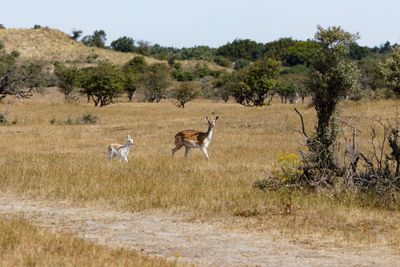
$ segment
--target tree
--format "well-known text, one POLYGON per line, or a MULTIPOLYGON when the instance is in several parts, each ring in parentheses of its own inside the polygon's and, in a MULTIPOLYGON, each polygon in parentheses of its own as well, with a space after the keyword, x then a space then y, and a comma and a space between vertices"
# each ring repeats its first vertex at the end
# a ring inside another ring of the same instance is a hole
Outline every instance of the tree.
POLYGON ((143 77, 143 83, 145 87, 145 99, 150 102, 159 102, 167 96, 166 91, 171 82, 170 73, 169 69, 166 64, 160 63, 155 63, 147 68, 146 72, 143 77))
POLYGON ((382 55, 374 54, 363 58, 357 62, 359 68, 361 73, 361 77, 362 85, 364 89, 370 89, 374 90, 379 88, 383 88, 385 86, 385 82, 384 77, 382 71, 382 55))
POLYGON ((246 59, 239 59, 234 62, 234 68, 235 70, 239 70, 244 68, 250 65, 251 61, 250 61, 246 59))
POLYGON ((83 31, 81 30, 72 30, 72 34, 71 38, 74 40, 78 40, 81 36, 83 33, 83 31))
POLYGON ((186 82, 182 82, 179 87, 173 90, 172 94, 175 99, 176 97, 177 102, 177 106, 180 108, 184 108, 186 103, 192 100, 198 96, 199 92, 199 91, 192 83, 186 82))
POLYGON ((88 35, 83 37, 81 41, 84 44, 91 47, 106 48, 105 43, 107 39, 106 38, 106 34, 104 30, 98 30, 94 31, 93 35, 88 35))
POLYGON ((143 56, 136 56, 125 64, 123 68, 124 78, 124 91, 127 93, 129 101, 131 102, 136 91, 140 84, 143 79, 143 75, 145 72, 147 68, 147 64, 143 56))
POLYGON ((280 95, 281 99, 281 103, 285 103, 286 104, 288 99, 292 97, 296 96, 296 86, 294 82, 290 81, 283 81, 285 82, 280 82, 277 87, 276 92, 280 95))
POLYGON ((73 100, 73 93, 77 90, 75 89, 79 86, 80 78, 80 73, 76 66, 70 68, 60 64, 57 64, 55 70, 55 74, 58 80, 58 86, 60 91, 64 94, 64 98, 66 102, 69 101, 73 100))
POLYGON ((290 66, 294 66, 300 64, 309 65, 317 52, 318 46, 319 45, 314 42, 308 41, 296 41, 292 46, 288 47, 283 59, 286 65, 290 66))
POLYGON ((317 120, 315 136, 309 136, 307 142, 309 153, 305 154, 304 161, 304 175, 310 179, 317 177, 322 180, 324 175, 321 171, 331 171, 331 175, 340 173, 340 169, 337 162, 335 149, 338 130, 337 120, 335 114, 337 110, 337 103, 351 90, 358 84, 359 73, 355 64, 349 60, 349 52, 351 44, 358 38, 358 34, 352 34, 345 31, 339 27, 330 27, 325 29, 318 25, 318 30, 315 36, 315 40, 319 45, 319 49, 311 67, 311 73, 308 82, 309 90, 313 97, 313 101, 317 114, 317 120))
POLYGON ((383 74, 386 85, 393 90, 397 97, 400 97, 400 47, 394 47, 388 57, 380 64, 382 74, 383 74))
POLYGON ((145 56, 150 56, 151 52, 151 49, 150 42, 143 40, 139 40, 137 43, 138 47, 134 51, 145 56))
POLYGON ((288 49, 296 43, 296 41, 291 38, 281 38, 281 39, 271 42, 265 44, 264 49, 264 56, 271 57, 283 61, 285 57, 287 54, 288 49))
POLYGON ((237 85, 232 88, 232 94, 235 98, 237 102, 243 105, 250 106, 261 106, 265 104, 265 100, 269 91, 275 88, 278 82, 278 78, 280 71, 281 65, 279 61, 269 58, 262 58, 243 70, 238 77, 240 80, 237 85))
POLYGON ((218 65, 224 67, 230 67, 231 65, 231 61, 228 59, 222 56, 217 56, 214 58, 214 62, 218 65))
POLYGON ((144 57, 142 56, 135 56, 135 57, 128 61, 124 66, 125 69, 129 69, 135 72, 139 72, 141 73, 145 72, 148 66, 144 57))
POLYGON ((222 56, 228 58, 233 61, 240 59, 254 60, 260 58, 263 52, 264 48, 263 44, 253 41, 249 39, 235 39, 232 43, 228 43, 218 48, 215 55, 222 56))
POLYGON ((16 96, 22 98, 27 98, 33 95, 33 92, 40 92, 45 84, 44 74, 42 65, 38 63, 31 63, 17 64, 16 59, 20 53, 15 52, 8 54, 0 51, 0 100, 8 95, 16 96))
POLYGON ((106 63, 102 63, 97 67, 86 68, 83 72, 81 80, 82 93, 87 95, 91 99, 95 102, 95 106, 100 106, 100 107, 108 105, 114 103, 114 99, 118 97, 123 93, 124 87, 124 81, 123 76, 121 70, 117 67, 111 64, 106 63))
POLYGON ((232 74, 225 72, 224 72, 215 79, 214 79, 212 83, 214 88, 217 90, 217 95, 221 97, 225 103, 228 101, 231 94, 231 89, 235 82, 232 74))
POLYGON ((132 38, 124 36, 117 39, 112 42, 111 43, 111 48, 116 51, 125 52, 134 52, 135 50, 134 41, 132 38))

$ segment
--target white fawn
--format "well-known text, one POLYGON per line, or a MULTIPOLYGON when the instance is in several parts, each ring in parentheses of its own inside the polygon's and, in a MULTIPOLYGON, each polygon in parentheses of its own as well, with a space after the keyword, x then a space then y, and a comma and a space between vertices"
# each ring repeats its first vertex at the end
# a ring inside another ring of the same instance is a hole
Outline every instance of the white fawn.
POLYGON ((122 158, 125 162, 128 162, 128 156, 130 148, 134 145, 134 142, 130 135, 126 135, 125 139, 125 143, 124 145, 118 144, 110 144, 108 147, 108 159, 111 160, 114 156, 118 157, 122 162, 122 158))
POLYGON ((210 120, 207 116, 205 118, 208 123, 208 128, 207 132, 201 132, 193 130, 185 130, 180 132, 175 135, 175 148, 172 149, 172 155, 184 146, 185 148, 185 158, 187 158, 192 148, 200 148, 206 159, 210 159, 207 152, 207 149, 211 141, 213 134, 213 129, 215 126, 217 119, 218 121, 219 116, 216 116, 215 119, 210 120))

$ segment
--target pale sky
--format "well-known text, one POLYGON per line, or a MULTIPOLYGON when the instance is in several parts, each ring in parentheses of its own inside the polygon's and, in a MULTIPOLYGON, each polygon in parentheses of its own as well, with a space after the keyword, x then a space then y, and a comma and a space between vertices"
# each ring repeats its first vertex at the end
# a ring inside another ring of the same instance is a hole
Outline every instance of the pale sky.
POLYGON ((206 45, 217 47, 238 38, 242 39, 246 38, 265 43, 284 37, 289 37, 302 40, 313 39, 317 25, 328 26, 341 26, 346 30, 353 33, 358 32, 362 38, 358 41, 360 45, 378 46, 388 40, 392 43, 400 43, 400 1, 392 0, 382 0, 378 1, 366 0, 291 0, 164 0, 116 0, 112 1, 98 0, 68 0, 63 1, 51 0, 1 0, 0 24, 8 28, 31 28, 35 24, 56 28, 70 34, 72 29, 79 29, 84 31, 84 35, 91 34, 97 29, 105 29, 108 43, 122 36, 129 36, 136 40, 144 40, 160 44, 164 46, 187 47, 198 45, 206 45))

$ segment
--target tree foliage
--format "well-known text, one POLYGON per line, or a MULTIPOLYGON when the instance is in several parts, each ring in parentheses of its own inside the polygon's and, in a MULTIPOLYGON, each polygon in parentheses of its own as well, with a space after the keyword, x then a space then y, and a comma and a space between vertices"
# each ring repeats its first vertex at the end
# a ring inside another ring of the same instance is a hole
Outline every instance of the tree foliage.
POLYGON ((34 92, 40 92, 45 85, 45 77, 43 69, 43 65, 35 62, 19 64, 15 61, 19 54, 20 53, 15 52, 8 54, 0 51, 0 99, 4 98, 5 96, 10 95, 16 96, 22 98, 26 98, 32 96, 34 92))
POLYGON ((185 82, 183 82, 176 88, 172 91, 172 95, 177 101, 177 106, 181 108, 184 108, 186 103, 196 98, 199 94, 199 90, 195 87, 193 83, 185 82))
POLYGON ((123 93, 124 89, 124 78, 121 70, 117 67, 111 64, 105 63, 100 63, 98 67, 93 67, 82 70, 81 83, 82 93, 87 95, 91 99, 95 102, 95 106, 100 106, 100 107, 108 105, 114 103, 114 99, 118 97, 123 93))
POLYGON ((91 47, 105 48, 106 47, 105 43, 107 39, 106 36, 106 34, 104 30, 95 30, 93 34, 94 35, 88 35, 83 37, 81 41, 84 44, 91 47))
POLYGON ((171 83, 170 71, 167 65, 160 63, 155 63, 147 68, 146 72, 143 76, 143 84, 145 87, 145 100, 151 102, 160 102, 162 99, 167 97, 167 89, 171 83))
POLYGON ((380 65, 381 69, 386 85, 393 90, 393 91, 396 95, 398 98, 400 95, 400 47, 395 47, 386 59, 380 65))
POLYGON ((253 60, 260 58, 263 52, 264 47, 263 44, 253 41, 249 39, 235 39, 232 43, 228 43, 218 48, 216 52, 216 55, 222 56, 229 59, 233 61, 238 59, 242 59, 253 60))
POLYGON ((359 73, 354 62, 350 62, 348 55, 351 46, 358 37, 357 34, 352 34, 345 31, 339 27, 330 27, 326 29, 319 26, 315 36, 315 40, 319 46, 318 52, 313 62, 311 72, 308 83, 309 90, 313 97, 313 101, 317 114, 317 123, 315 136, 309 138, 307 144, 310 151, 306 159, 305 175, 311 177, 316 170, 330 170, 337 172, 339 169, 336 159, 335 149, 338 127, 335 117, 336 109, 338 102, 351 90, 358 84, 359 73))
POLYGON ((83 32, 82 30, 74 30, 76 29, 72 30, 72 35, 71 37, 72 39, 77 41, 77 40, 82 36, 83 32))
POLYGON ((233 77, 237 84, 232 87, 232 94, 237 102, 243 105, 250 106, 260 106, 264 105, 269 91, 275 88, 278 82, 278 77, 280 70, 281 65, 279 61, 273 59, 267 58, 262 58, 243 70, 239 75, 233 77))
POLYGON ((134 94, 140 85, 143 79, 143 75, 145 72, 147 68, 147 64, 143 56, 136 56, 125 64, 123 68, 124 80, 124 91, 127 93, 129 101, 132 101, 134 94))
POLYGON ((116 51, 125 52, 134 52, 135 50, 135 45, 134 40, 130 37, 125 36, 117 39, 112 42, 111 43, 111 48, 116 51))
POLYGON ((61 64, 57 64, 55 67, 55 74, 58 80, 58 86, 60 91, 64 94, 64 98, 66 102, 69 101, 75 100, 73 96, 79 86, 80 80, 80 73, 77 67, 73 66, 74 67, 67 67, 61 64))

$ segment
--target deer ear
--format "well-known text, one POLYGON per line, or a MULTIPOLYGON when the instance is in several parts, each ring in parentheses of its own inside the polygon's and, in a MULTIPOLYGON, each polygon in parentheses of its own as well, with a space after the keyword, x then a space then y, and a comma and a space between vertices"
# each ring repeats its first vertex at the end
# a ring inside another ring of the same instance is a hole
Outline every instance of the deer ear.
POLYGON ((208 116, 205 116, 206 121, 210 122, 209 121, 208 116))

